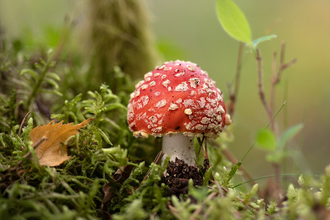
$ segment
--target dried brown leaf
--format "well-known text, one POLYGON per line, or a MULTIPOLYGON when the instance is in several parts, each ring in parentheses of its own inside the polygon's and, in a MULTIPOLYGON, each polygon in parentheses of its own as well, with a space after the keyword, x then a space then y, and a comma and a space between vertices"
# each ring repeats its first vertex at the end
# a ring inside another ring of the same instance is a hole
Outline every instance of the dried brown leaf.
POLYGON ((41 138, 46 137, 47 139, 40 144, 35 150, 36 153, 39 160, 39 164, 42 166, 48 165, 49 166, 58 166, 71 157, 67 155, 67 146, 63 145, 68 138, 78 133, 78 130, 86 125, 91 119, 90 118, 77 125, 72 126, 73 123, 67 124, 61 124, 64 122, 62 121, 54 125, 52 120, 48 125, 39 126, 33 129, 30 134, 30 138, 33 143, 33 145, 38 142, 41 138))

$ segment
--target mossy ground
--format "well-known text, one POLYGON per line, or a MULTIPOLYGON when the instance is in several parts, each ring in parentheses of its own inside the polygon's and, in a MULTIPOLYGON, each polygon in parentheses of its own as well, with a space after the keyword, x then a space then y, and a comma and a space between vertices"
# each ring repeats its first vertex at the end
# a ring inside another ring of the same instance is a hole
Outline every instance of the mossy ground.
MULTIPOLYGON (((330 166, 326 167, 323 175, 317 176, 302 174, 296 182, 283 189, 275 190, 278 194, 270 193, 260 197, 262 189, 257 185, 252 186, 246 183, 241 172, 237 171, 239 166, 229 162, 223 152, 225 145, 230 145, 230 130, 223 134, 221 138, 208 144, 210 167, 202 173, 203 183, 197 184, 185 179, 185 194, 168 196, 169 187, 160 182, 168 161, 162 166, 152 162, 161 149, 161 142, 160 138, 135 139, 128 129, 126 119, 126 108, 130 94, 134 89, 134 83, 129 75, 116 65, 112 67, 114 74, 110 76, 112 84, 116 83, 114 95, 112 87, 93 79, 93 61, 86 61, 78 54, 71 52, 62 53, 60 47, 53 52, 42 49, 30 51, 26 48, 22 40, 15 41, 3 41, 0 53, 0 219, 143 219, 220 219, 295 219, 330 219, 330 166), (69 160, 57 167, 40 166, 29 137, 31 130, 38 125, 46 124, 51 120, 79 123, 88 118, 95 118, 69 142, 69 160), (234 186, 233 177, 243 184, 234 186)), ((203 164, 203 156, 197 159, 197 164, 203 164)), ((196 149, 199 144, 196 140, 196 149)))

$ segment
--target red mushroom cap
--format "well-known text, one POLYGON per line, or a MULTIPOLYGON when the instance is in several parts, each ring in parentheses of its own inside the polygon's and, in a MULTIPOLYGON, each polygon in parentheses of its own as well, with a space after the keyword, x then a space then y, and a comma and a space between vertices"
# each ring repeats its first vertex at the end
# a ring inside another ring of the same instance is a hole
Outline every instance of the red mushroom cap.
POLYGON ((195 63, 180 61, 171 61, 157 67, 151 72, 146 73, 143 80, 136 85, 136 90, 131 94, 131 98, 128 107, 127 117, 130 129, 136 137, 148 137, 148 135, 161 136, 164 134, 172 134, 180 132, 187 136, 196 136, 200 137, 204 135, 211 137, 217 137, 227 124, 230 124, 230 120, 229 115, 226 115, 226 110, 221 91, 215 86, 215 82, 209 78, 207 72, 203 71, 195 63))

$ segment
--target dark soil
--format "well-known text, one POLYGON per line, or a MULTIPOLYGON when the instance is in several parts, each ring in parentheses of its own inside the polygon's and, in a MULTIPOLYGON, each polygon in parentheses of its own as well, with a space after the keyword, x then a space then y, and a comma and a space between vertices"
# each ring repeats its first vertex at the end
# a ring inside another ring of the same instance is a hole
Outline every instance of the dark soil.
POLYGON ((189 179, 193 179, 193 185, 196 186, 202 186, 203 184, 203 175, 207 170, 209 166, 209 160, 205 159, 203 163, 203 166, 199 166, 199 168, 194 166, 190 166, 182 160, 176 158, 175 162, 171 161, 169 163, 167 167, 165 175, 162 176, 161 183, 165 183, 168 187, 168 196, 172 196, 173 195, 179 196, 181 194, 187 194, 188 192, 188 185, 189 179))

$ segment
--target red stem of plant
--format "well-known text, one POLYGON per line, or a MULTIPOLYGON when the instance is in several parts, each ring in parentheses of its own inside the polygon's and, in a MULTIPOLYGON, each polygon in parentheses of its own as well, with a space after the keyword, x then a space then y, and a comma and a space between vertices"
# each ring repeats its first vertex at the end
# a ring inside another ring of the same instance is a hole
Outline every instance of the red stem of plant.
POLYGON ((29 112, 27 112, 23 119, 19 128, 18 136, 20 137, 21 135, 23 126, 27 118, 31 112, 30 110, 29 112))
MULTIPOLYGON (((296 62, 296 59, 294 59, 289 62, 285 64, 284 63, 285 47, 285 43, 282 43, 281 47, 280 58, 280 62, 279 67, 277 73, 276 72, 276 52, 273 53, 272 68, 272 77, 270 95, 270 106, 268 106, 265 97, 262 86, 262 80, 261 59, 260 54, 258 50, 256 51, 257 53, 258 68, 259 82, 259 92, 260 98, 268 115, 270 122, 270 127, 274 134, 276 134, 275 127, 273 121, 273 112, 275 100, 275 88, 276 86, 280 81, 283 70, 287 68, 296 62)), ((280 164, 276 163, 272 163, 275 171, 275 177, 276 191, 275 191, 273 196, 278 197, 281 189, 281 182, 280 177, 281 169, 280 164)))
MULTIPOLYGON (((160 151, 155 158, 154 161, 155 164, 158 164, 162 158, 164 154, 162 151, 160 151)), ((150 173, 151 168, 150 167, 142 181, 141 180, 141 184, 146 180, 150 173)))
POLYGON ((292 59, 292 60, 285 64, 284 63, 285 48, 285 44, 284 42, 281 44, 280 61, 279 67, 277 73, 276 72, 276 53, 275 51, 273 55, 272 68, 272 79, 270 95, 270 108, 272 112, 274 110, 275 96, 275 88, 276 86, 280 81, 283 70, 289 67, 297 61, 296 59, 292 59))
POLYGON ((275 85, 276 71, 276 61, 277 53, 275 52, 273 53, 272 68, 272 81, 270 95, 270 106, 271 110, 274 110, 275 96, 275 87, 276 83, 275 85))
POLYGON ((259 95, 263 105, 268 115, 269 120, 270 122, 270 126, 272 130, 273 132, 274 130, 274 126, 272 118, 272 111, 270 107, 269 107, 265 98, 265 95, 263 90, 262 77, 262 71, 261 60, 262 60, 260 56, 259 50, 256 50, 257 56, 256 58, 258 62, 258 77, 259 81, 258 83, 259 91, 259 95))
MULTIPOLYGON (((222 148, 222 152, 227 159, 232 163, 235 164, 239 162, 237 158, 233 155, 232 155, 228 149, 224 148, 222 148)), ((255 185, 256 183, 253 179, 252 177, 247 171, 244 167, 245 166, 240 166, 238 169, 241 171, 245 179, 251 181, 248 183, 252 185, 251 186, 255 185)), ((218 143, 214 140, 210 140, 210 143, 218 148, 221 148, 220 144, 218 143)), ((258 194, 261 195, 260 192, 260 190, 258 190, 258 194)))
POLYGON ((242 58, 244 46, 244 43, 241 42, 239 46, 238 58, 237 61, 236 71, 235 88, 235 93, 234 91, 235 96, 235 100, 236 102, 238 91, 239 91, 240 77, 241 70, 242 64, 242 58))
POLYGON ((244 43, 240 43, 239 45, 238 58, 237 57, 236 73, 235 82, 234 93, 231 88, 231 84, 228 84, 229 92, 230 104, 229 102, 227 110, 229 115, 233 115, 235 111, 235 103, 237 102, 237 98, 239 90, 240 80, 240 76, 242 64, 242 58, 244 46, 244 43))

